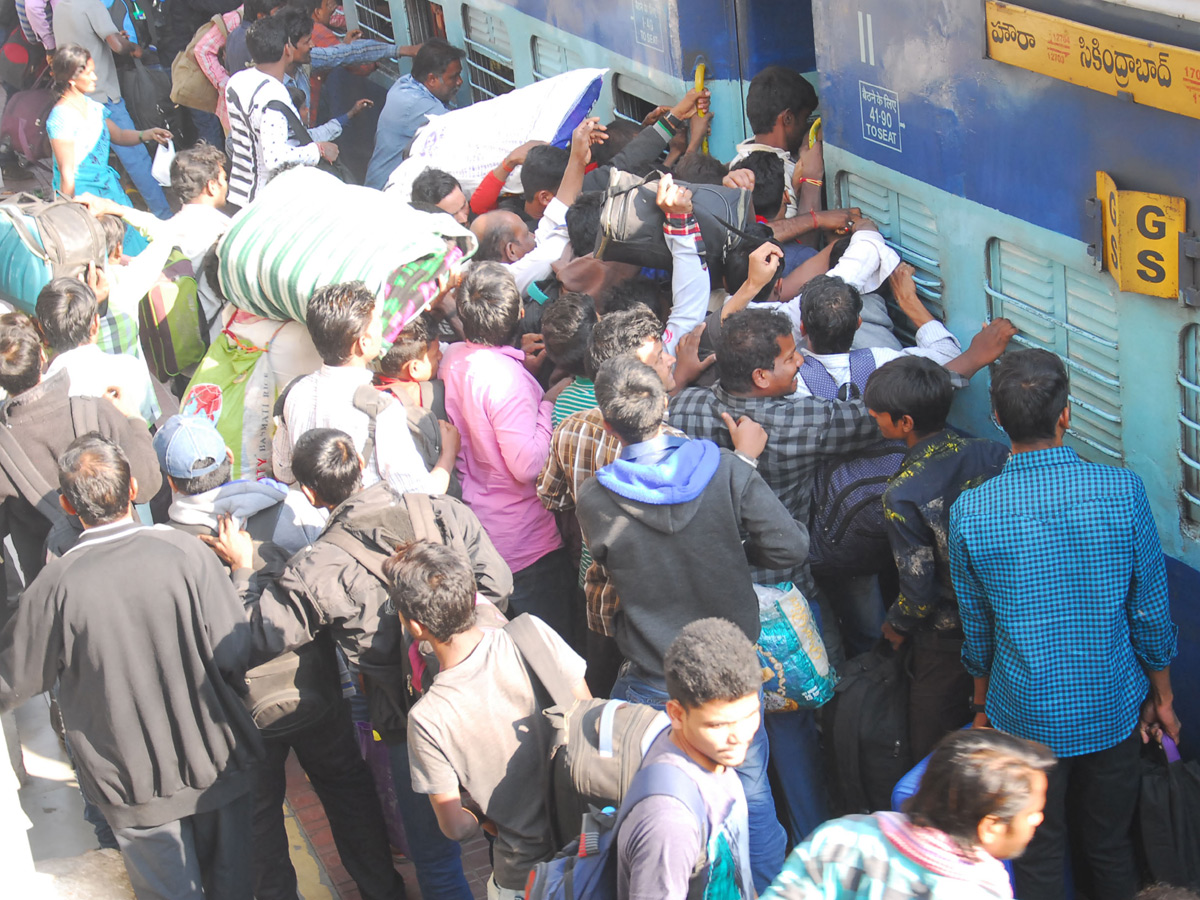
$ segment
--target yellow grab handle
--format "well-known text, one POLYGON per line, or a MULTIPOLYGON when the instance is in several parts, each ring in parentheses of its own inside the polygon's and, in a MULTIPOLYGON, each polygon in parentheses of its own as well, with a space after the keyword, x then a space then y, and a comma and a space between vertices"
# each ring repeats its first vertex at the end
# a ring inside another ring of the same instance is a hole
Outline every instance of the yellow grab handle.
MULTIPOLYGON (((705 87, 705 81, 706 67, 705 63, 701 62, 696 65, 694 87, 697 92, 703 91, 705 87)), ((703 141, 701 150, 704 154, 708 154, 708 140, 706 135, 703 141)), ((698 115, 702 117, 706 115, 705 110, 698 110, 698 115)))

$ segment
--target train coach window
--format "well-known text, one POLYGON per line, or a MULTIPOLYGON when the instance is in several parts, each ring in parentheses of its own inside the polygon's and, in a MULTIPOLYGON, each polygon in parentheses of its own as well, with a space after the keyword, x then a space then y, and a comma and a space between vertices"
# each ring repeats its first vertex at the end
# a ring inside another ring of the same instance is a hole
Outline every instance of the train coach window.
POLYGON ((614 113, 618 117, 640 124, 648 114, 660 105, 673 105, 674 101, 668 94, 645 83, 624 75, 616 74, 613 79, 612 86, 614 105, 614 113))
POLYGON ((465 4, 461 7, 467 54, 466 73, 475 101, 486 100, 515 89, 515 80, 509 35, 506 24, 499 17, 465 4))
MULTIPOLYGON (((390 6, 388 0, 355 0, 354 7, 357 14, 358 26, 364 33, 365 37, 395 44, 395 36, 390 6)), ((378 66, 394 76, 399 77, 399 70, 393 60, 382 60, 378 66)))
POLYGON ((1181 392, 1181 410, 1179 416, 1181 427, 1180 459, 1183 465, 1183 514, 1187 521, 1200 524, 1200 325, 1193 324, 1186 327, 1181 334, 1181 363, 1179 381, 1181 392))
MULTIPOLYGON (((943 284, 940 269, 940 243, 936 219, 927 206, 912 198, 871 181, 855 173, 840 172, 836 180, 840 205, 844 207, 860 207, 864 215, 872 219, 889 245, 917 270, 914 276, 918 293, 927 306, 938 319, 944 321, 943 284)), ((907 319, 896 309, 892 309, 898 334, 910 344, 915 342, 915 336, 907 319)))
POLYGON ((994 238, 988 244, 988 280, 985 286, 991 317, 1002 316, 1011 319, 1020 331, 1013 341, 1020 346, 1044 348, 1060 355, 1069 369, 1072 425, 1067 441, 1083 456, 1094 461, 1111 463, 1123 460, 1121 388, 1118 371, 1119 347, 1114 293, 1108 283, 1093 274, 1059 264, 1026 247, 994 238))
POLYGON ((443 9, 441 5, 421 0, 405 0, 405 8, 408 20, 410 43, 415 44, 423 43, 431 38, 437 37, 445 39, 446 33, 443 9))
POLYGON ((582 62, 577 54, 554 42, 535 35, 531 40, 531 52, 533 63, 533 73, 536 80, 550 78, 582 66, 582 62))

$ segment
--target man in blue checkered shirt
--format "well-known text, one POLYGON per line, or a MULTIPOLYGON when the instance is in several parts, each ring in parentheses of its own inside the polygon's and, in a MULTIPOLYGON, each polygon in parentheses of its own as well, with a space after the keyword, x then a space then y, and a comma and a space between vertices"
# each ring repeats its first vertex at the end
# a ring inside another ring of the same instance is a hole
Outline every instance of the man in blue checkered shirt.
POLYGON ((999 476, 961 495, 951 510, 950 557, 965 637, 962 660, 975 681, 975 726, 988 725, 1048 745, 1060 759, 1049 779, 1044 822, 1024 856, 1014 862, 1016 894, 1024 900, 1062 900, 1067 825, 1086 868, 1075 873, 1076 882, 1092 900, 1130 900, 1139 886, 1130 835, 1139 789, 1139 743, 1163 732, 1179 738, 1168 667, 1176 652, 1177 630, 1170 617, 1162 549, 1141 479, 1129 470, 1084 462, 1062 442, 1070 423, 1067 371, 1058 356, 1043 350, 1022 350, 1003 357, 993 376, 991 391, 996 416, 1012 440, 1012 455, 999 476))

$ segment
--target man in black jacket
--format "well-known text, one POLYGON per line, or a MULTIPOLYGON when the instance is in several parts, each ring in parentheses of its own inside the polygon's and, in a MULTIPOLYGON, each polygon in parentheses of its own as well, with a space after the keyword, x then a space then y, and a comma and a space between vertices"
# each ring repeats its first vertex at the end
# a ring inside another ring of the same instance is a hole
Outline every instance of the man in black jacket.
POLYGON ((296 442, 291 470, 313 506, 330 510, 329 521, 316 541, 295 555, 279 578, 256 595, 251 583, 253 551, 250 535, 223 519, 217 538, 205 539, 234 570, 234 581, 248 608, 257 661, 306 645, 324 630, 331 633, 363 680, 372 726, 388 742, 396 791, 422 896, 445 900, 472 900, 462 868, 459 844, 443 836, 428 800, 412 790, 406 739, 406 715, 421 682, 410 663, 402 625, 390 606, 383 566, 399 544, 414 540, 428 524, 441 540, 469 560, 481 595, 504 609, 512 589, 512 574, 470 509, 448 496, 400 495, 385 481, 361 490, 363 461, 349 435, 334 429, 310 429, 296 442), (428 501, 431 523, 415 511, 428 501))
MULTIPOLYGON (((285 763, 293 750, 325 809, 340 858, 365 900, 401 900, 406 894, 388 845, 384 820, 373 778, 361 756, 348 704, 344 698, 331 636, 323 635, 305 646, 247 674, 247 703, 264 737, 265 761, 258 770, 254 790, 253 884, 255 900, 296 900, 298 879, 289 857, 283 809, 286 786, 285 763), (280 698, 280 688, 292 684, 298 686, 298 707, 280 698)), ((176 415, 167 420, 154 437, 154 447, 176 497, 168 512, 170 526, 195 535, 217 535, 221 515, 231 515, 244 524, 254 543, 253 567, 260 580, 279 573, 287 557, 307 543, 303 531, 292 524, 285 486, 273 481, 230 481, 232 457, 214 423, 205 417, 176 415)))
POLYGON ((72 442, 59 461, 63 508, 80 519, 86 529, 75 547, 48 565, 21 597, 18 610, 0 637, 0 710, 12 708, 55 685, 81 785, 112 826, 138 900, 200 900, 205 896, 233 900, 250 900, 250 834, 252 769, 262 747, 257 729, 239 697, 252 646, 243 608, 217 560, 194 538, 163 527, 135 524, 131 505, 138 488, 125 453, 112 441, 91 433, 72 442))

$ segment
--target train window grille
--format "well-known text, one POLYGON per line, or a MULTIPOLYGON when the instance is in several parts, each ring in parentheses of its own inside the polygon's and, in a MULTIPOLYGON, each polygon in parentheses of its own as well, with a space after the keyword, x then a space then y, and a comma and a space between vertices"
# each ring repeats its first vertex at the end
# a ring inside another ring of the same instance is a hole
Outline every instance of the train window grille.
POLYGON ((409 28, 409 43, 414 44, 420 44, 432 38, 440 38, 445 39, 446 33, 443 9, 441 5, 423 0, 405 0, 405 7, 409 28))
POLYGON ((614 114, 617 118, 624 119, 638 125, 659 105, 636 94, 622 86, 620 76, 614 79, 612 87, 614 103, 614 114))
POLYGON ((1181 364, 1178 378, 1181 394, 1181 407, 1179 418, 1181 429, 1180 458, 1182 465, 1182 487, 1183 515, 1186 521, 1200 526, 1200 325, 1193 324, 1186 327, 1181 334, 1181 364))
MULTIPOLYGON (((841 207, 860 207, 864 215, 875 222, 887 243, 907 262, 914 266, 914 281, 918 295, 938 321, 945 321, 944 288, 940 266, 940 243, 936 220, 929 208, 915 199, 851 172, 841 172, 836 181, 841 207)), ((906 316, 893 303, 890 309, 896 328, 897 336, 910 345, 915 343, 915 332, 906 316)))
MULTIPOLYGON (((364 37, 395 45, 395 35, 391 10, 388 0, 355 0, 354 7, 357 14, 358 28, 363 31, 364 37)), ((399 69, 396 60, 387 59, 379 62, 376 67, 394 77, 399 77, 399 69)))
POLYGON ((990 317, 1007 316, 1019 330, 1012 343, 1017 346, 1041 348, 1056 353, 1066 364, 1070 380, 1071 427, 1066 439, 1081 455, 1096 462, 1117 463, 1123 461, 1121 385, 1119 375, 1118 323, 1112 286, 1094 274, 1059 264, 1029 248, 995 238, 988 244, 988 276, 984 286, 988 299, 990 317))
POLYGON ((470 84, 474 101, 487 100, 515 89, 515 77, 509 36, 506 24, 499 17, 465 4, 461 7, 467 55, 466 64, 466 75, 470 84))
POLYGON ((582 63, 577 54, 554 42, 535 35, 531 40, 531 51, 534 79, 540 81, 581 67, 582 63))

